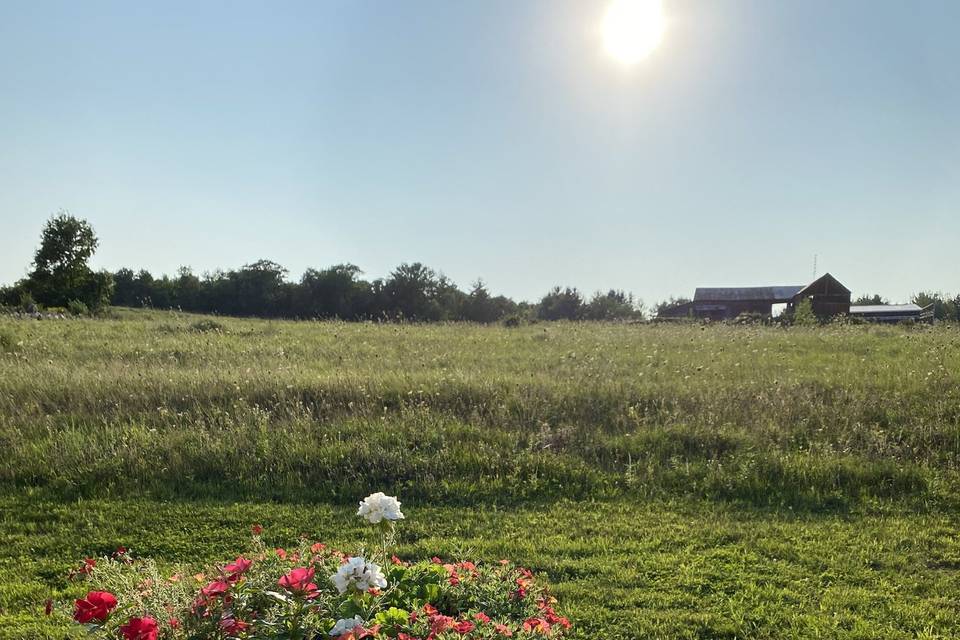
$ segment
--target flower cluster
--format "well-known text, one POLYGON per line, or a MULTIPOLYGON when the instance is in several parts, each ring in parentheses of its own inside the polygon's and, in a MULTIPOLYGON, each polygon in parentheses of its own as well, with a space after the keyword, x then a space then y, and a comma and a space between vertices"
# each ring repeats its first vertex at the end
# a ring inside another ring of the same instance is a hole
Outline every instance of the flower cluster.
POLYGON ((389 521, 397 521, 405 517, 400 510, 401 503, 394 497, 387 496, 381 492, 377 492, 365 498, 359 505, 357 515, 367 519, 370 523, 377 524, 384 520, 389 521))
POLYGON ((170 576, 162 575, 153 562, 124 555, 84 562, 86 570, 74 572, 95 584, 96 588, 74 603, 73 618, 101 637, 128 640, 179 640, 192 639, 235 640, 263 638, 354 640, 369 639, 410 640, 470 640, 512 638, 527 640, 562 635, 571 623, 555 611, 556 602, 529 570, 504 561, 492 564, 464 561, 445 562, 439 558, 418 562, 406 562, 388 551, 395 521, 403 518, 397 499, 376 493, 363 501, 357 514, 377 525, 388 523, 388 528, 376 527, 382 535, 378 551, 352 556, 305 539, 292 549, 266 547, 262 539, 263 527, 255 525, 252 550, 228 562, 195 574, 183 567, 170 576))

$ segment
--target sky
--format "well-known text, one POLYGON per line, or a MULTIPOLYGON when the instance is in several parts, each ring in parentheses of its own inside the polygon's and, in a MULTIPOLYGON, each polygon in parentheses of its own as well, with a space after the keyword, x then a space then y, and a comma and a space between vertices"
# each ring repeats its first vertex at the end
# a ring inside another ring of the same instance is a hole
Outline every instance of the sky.
POLYGON ((696 286, 803 284, 828 270, 854 291, 901 301, 920 289, 960 292, 960 22, 960 1, 938 0, 663 0, 666 29, 659 47, 641 62, 628 66, 605 52, 599 28, 610 0, 312 0, 308 2, 61 2, 0 0, 0 284, 26 275, 45 219, 63 208, 91 222, 101 241, 92 266, 114 270, 125 266, 172 274, 183 264, 200 273, 271 258, 297 279, 305 269, 351 261, 370 278, 385 277, 400 262, 422 261, 465 287, 481 276, 492 291, 532 301, 555 285, 631 291, 649 304, 673 295, 691 296, 696 286))

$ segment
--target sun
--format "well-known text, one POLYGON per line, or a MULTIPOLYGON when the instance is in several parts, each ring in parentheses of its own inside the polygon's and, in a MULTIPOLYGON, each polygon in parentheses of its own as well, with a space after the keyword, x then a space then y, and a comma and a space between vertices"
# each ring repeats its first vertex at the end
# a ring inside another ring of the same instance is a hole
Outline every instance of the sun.
POLYGON ((624 64, 634 64, 640 62, 656 49, 664 35, 666 24, 661 0, 613 0, 603 19, 602 32, 605 50, 613 57, 624 64))

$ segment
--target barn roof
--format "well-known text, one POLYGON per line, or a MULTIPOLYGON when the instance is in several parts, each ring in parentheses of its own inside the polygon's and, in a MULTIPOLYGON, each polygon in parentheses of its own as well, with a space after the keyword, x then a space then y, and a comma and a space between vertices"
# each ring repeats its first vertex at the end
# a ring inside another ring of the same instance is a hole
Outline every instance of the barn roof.
POLYGON ((705 288, 697 288, 694 297, 694 301, 770 301, 774 303, 785 303, 791 301, 796 294, 802 290, 804 285, 792 286, 741 287, 705 288))

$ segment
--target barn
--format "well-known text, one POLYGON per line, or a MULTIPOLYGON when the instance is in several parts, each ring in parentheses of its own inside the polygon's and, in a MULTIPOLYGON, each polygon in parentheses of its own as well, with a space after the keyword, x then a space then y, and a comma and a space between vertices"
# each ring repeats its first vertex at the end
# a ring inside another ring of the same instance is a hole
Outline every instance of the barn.
POLYGON ((805 299, 810 300, 815 315, 826 317, 850 313, 851 291, 828 273, 805 285, 708 288, 697 288, 692 301, 673 307, 660 315, 666 318, 692 318, 716 320, 729 320, 744 314, 772 315, 773 305, 784 304, 789 310, 805 299))

